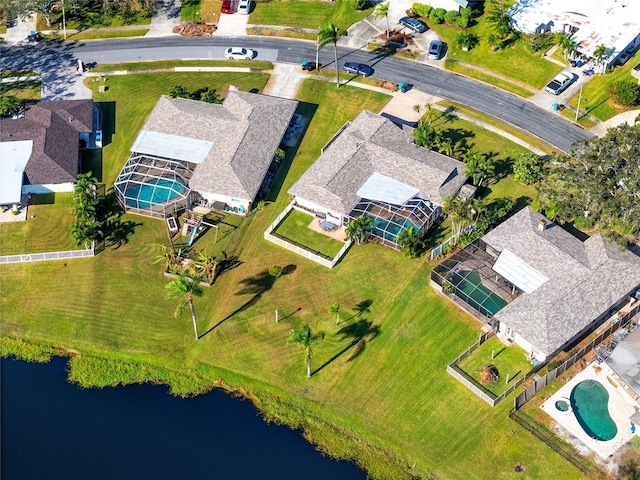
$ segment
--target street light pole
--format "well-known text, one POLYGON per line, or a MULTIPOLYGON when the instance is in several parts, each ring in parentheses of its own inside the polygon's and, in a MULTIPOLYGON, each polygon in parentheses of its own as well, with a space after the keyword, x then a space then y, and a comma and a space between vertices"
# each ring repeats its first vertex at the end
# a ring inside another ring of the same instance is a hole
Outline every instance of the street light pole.
POLYGON ((582 90, 583 86, 581 84, 577 109, 576 110, 576 116, 575 121, 577 122, 578 120, 580 109, 581 98, 582 94, 582 90))
POLYGON ((62 0, 62 10, 63 28, 63 39, 66 40, 66 24, 65 7, 64 0, 62 0))

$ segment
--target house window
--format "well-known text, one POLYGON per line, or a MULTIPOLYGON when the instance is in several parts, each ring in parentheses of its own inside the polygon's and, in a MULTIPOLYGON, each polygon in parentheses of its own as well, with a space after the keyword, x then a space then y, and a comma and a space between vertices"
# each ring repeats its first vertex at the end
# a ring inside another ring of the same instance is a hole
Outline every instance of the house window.
POLYGON ((515 332, 513 328, 508 326, 507 326, 505 330, 506 336, 511 339, 514 339, 515 337, 515 332))

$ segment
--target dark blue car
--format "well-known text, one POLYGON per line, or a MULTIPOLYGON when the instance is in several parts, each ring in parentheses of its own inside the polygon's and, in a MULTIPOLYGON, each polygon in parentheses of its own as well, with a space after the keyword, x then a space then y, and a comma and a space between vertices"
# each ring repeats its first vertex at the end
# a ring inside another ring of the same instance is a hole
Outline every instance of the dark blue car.
POLYGON ((359 75, 366 77, 373 75, 374 70, 369 65, 353 62, 345 62, 343 66, 343 70, 348 73, 359 75))

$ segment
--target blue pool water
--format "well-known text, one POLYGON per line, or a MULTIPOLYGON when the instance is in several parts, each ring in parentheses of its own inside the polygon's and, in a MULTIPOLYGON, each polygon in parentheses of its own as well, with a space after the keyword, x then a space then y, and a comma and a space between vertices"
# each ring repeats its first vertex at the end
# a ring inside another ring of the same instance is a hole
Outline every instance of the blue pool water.
POLYGON ((571 392, 570 401, 572 409, 580 425, 589 436, 600 441, 607 441, 613 439, 617 433, 617 426, 610 416, 608 407, 609 395, 605 387, 596 380, 586 380, 577 384, 571 392))
POLYGON ((401 231, 406 230, 413 226, 415 232, 419 232, 419 228, 414 223, 409 220, 405 220, 402 226, 395 224, 388 220, 381 218, 375 218, 372 230, 371 230, 374 235, 380 238, 383 238, 390 241, 395 242, 401 231))
POLYGON ((178 179, 160 178, 148 180, 143 184, 137 184, 127 189, 125 193, 126 201, 127 206, 137 208, 147 208, 152 205, 165 203, 178 196, 184 191, 185 187, 182 181, 178 179))

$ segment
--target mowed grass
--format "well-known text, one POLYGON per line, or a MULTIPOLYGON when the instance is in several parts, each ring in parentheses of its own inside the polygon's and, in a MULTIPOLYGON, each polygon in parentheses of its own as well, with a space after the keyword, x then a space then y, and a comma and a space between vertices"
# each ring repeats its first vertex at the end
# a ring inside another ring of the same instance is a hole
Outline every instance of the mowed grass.
POLYGON ((0 95, 5 96, 14 96, 25 103, 36 102, 40 100, 41 94, 41 83, 40 79, 35 81, 9 82, 1 84, 0 89, 0 95))
POLYGON ((495 395, 499 395, 532 369, 532 365, 526 360, 526 353, 523 349, 516 345, 507 346, 498 339, 493 336, 483 344, 457 365, 471 378, 479 383, 481 373, 485 367, 492 366, 496 368, 498 378, 495 384, 491 384, 483 385, 484 388, 495 395))
POLYGON ((320 233, 314 231, 309 228, 309 224, 313 221, 314 217, 294 209, 290 212, 276 228, 273 233, 295 244, 305 247, 309 250, 332 260, 344 245, 343 243, 320 233))
POLYGON ((345 30, 354 23, 358 22, 371 13, 372 7, 362 11, 355 11, 350 0, 337 0, 333 2, 327 2, 312 0, 291 0, 289 1, 280 1, 262 2, 255 4, 255 8, 250 17, 250 23, 258 25, 274 25, 313 29, 317 30, 331 21, 339 28, 345 30))
POLYGON ((526 98, 533 96, 534 93, 529 90, 504 79, 496 77, 492 72, 479 71, 473 68, 470 68, 458 63, 450 61, 446 61, 445 64, 446 69, 475 79, 494 86, 519 96, 526 98))
POLYGON ((273 69, 273 63, 264 61, 242 60, 162 60, 160 61, 154 61, 132 62, 113 64, 101 64, 92 69, 92 73, 105 72, 120 70, 135 71, 161 69, 172 69, 178 67, 211 67, 250 68, 254 70, 267 69, 273 69))
POLYGON ((187 0, 182 2, 181 13, 181 20, 185 22, 202 22, 213 23, 219 21, 222 2, 221 0, 187 0))
MULTIPOLYGON (((580 102, 580 110, 604 121, 616 115, 639 107, 625 107, 616 103, 613 98, 610 92, 610 86, 622 80, 630 79, 636 81, 637 79, 630 74, 632 68, 640 62, 640 50, 624 65, 615 67, 612 72, 602 75, 595 75, 584 85, 580 102)), ((577 108, 579 98, 581 94, 578 93, 570 100, 569 104, 577 108)))
MULTIPOLYGON (((479 44, 471 50, 465 52, 456 45, 456 38, 461 30, 444 24, 440 25, 435 24, 428 19, 422 19, 447 43, 447 58, 475 65, 483 68, 490 72, 495 72, 499 74, 539 89, 543 88, 548 81, 561 71, 562 67, 541 57, 543 52, 532 53, 527 49, 525 41, 519 41, 512 44, 503 49, 493 52, 487 41, 487 36, 493 31, 486 19, 486 14, 477 19, 477 25, 468 29, 480 38, 479 44)), ((526 90, 521 93, 513 92, 522 95, 526 90)))
POLYGON ((85 31, 81 31, 77 33, 67 35, 67 40, 86 40, 99 39, 112 38, 135 37, 145 36, 149 29, 134 29, 126 30, 105 30, 85 31))
MULTIPOLYGON (((135 222, 134 232, 118 248, 110 247, 93 259, 4 266, 0 305, 2 334, 82 352, 80 359, 102 357, 109 362, 73 362, 74 378, 100 379, 107 367, 110 383, 147 378, 163 381, 153 373, 160 368, 217 382, 252 399, 268 417, 305 430, 307 437, 337 457, 356 457, 374 478, 513 478, 514 465, 524 465, 528 478, 582 478, 574 467, 508 418, 509 400, 492 409, 445 372, 446 365, 478 338, 478 324, 428 287, 429 266, 422 259, 410 260, 377 244, 354 247, 332 271, 264 241, 262 234, 288 201, 286 190, 317 157, 320 149, 339 128, 365 108, 378 112, 388 96, 347 86, 338 89, 328 82, 307 80, 299 91, 300 110, 313 117, 276 201, 246 219, 236 251, 242 264, 225 273, 195 303, 201 340, 195 343, 189 315, 173 319, 174 302, 166 301, 161 265, 153 265, 154 243, 166 242, 165 224, 160 220, 124 214, 123 219, 135 222), (300 347, 286 345, 290 328, 306 324, 327 334, 314 348, 312 379, 305 378, 304 355, 300 347), (290 272, 274 282, 264 282, 267 269, 273 265, 291 265, 290 272), (132 375, 129 367, 120 376, 116 371, 119 364, 149 364, 148 376, 132 375), (336 300, 341 304, 341 324, 327 310, 336 300), (279 308, 281 321, 274 323, 273 309, 279 308)), ((111 183, 128 156, 127 151, 161 92, 178 82, 192 89, 208 85, 223 91, 228 82, 246 89, 263 85, 264 78, 208 74, 132 75, 111 81, 108 100, 115 102, 116 128, 112 143, 104 149, 104 176, 111 183)))

